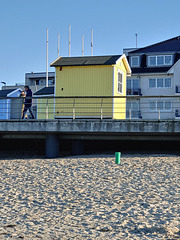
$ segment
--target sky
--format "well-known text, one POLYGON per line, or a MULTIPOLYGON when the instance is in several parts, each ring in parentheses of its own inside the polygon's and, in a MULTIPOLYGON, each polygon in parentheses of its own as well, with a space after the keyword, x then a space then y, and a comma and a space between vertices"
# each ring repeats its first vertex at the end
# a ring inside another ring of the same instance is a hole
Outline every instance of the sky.
POLYGON ((132 48, 136 47, 136 39, 135 34, 137 34, 137 41, 138 47, 144 47, 180 35, 180 20, 179 16, 180 0, 105 0, 4 0, 0 0, 0 82, 6 82, 7 85, 13 85, 16 83, 24 83, 25 79, 25 73, 32 72, 46 72, 46 30, 48 27, 49 37, 49 71, 55 71, 50 65, 57 57, 58 34, 60 34, 60 56, 68 56, 68 41, 69 25, 71 25, 71 56, 82 56, 82 35, 84 35, 84 55, 87 56, 91 55, 91 29, 93 29, 94 36, 93 41, 94 45, 93 52, 94 56, 101 55, 115 55, 122 54, 124 48, 132 48))

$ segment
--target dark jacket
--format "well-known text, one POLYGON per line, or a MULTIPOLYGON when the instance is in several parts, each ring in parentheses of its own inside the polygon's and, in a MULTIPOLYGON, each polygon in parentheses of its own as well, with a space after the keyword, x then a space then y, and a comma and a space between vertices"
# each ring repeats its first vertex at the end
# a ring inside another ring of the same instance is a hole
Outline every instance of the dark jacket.
POLYGON ((26 97, 29 97, 27 98, 25 98, 25 104, 24 102, 25 106, 26 107, 31 107, 32 106, 32 93, 31 89, 29 89, 26 94, 26 97), (31 98, 29 98, 30 96, 31 98))

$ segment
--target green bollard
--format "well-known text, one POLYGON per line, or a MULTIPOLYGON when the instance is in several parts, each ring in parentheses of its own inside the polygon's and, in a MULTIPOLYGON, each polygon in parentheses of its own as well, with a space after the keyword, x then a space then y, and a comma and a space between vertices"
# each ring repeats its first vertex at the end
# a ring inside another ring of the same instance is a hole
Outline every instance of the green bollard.
POLYGON ((115 152, 115 162, 116 164, 120 164, 120 159, 121 153, 119 152, 115 152))

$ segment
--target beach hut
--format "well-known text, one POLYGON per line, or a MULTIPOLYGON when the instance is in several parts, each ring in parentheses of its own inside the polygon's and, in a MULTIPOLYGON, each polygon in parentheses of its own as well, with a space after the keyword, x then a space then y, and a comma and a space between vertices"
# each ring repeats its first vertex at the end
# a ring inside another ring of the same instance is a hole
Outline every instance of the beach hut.
POLYGON ((34 97, 36 97, 36 99, 34 99, 34 102, 36 102, 36 115, 37 119, 54 119, 54 98, 48 98, 54 96, 54 86, 49 86, 51 87, 44 87, 36 92, 34 93, 34 97))
POLYGON ((22 110, 22 99, 17 99, 18 96, 19 98, 22 90, 19 87, 18 89, 14 89, 0 90, 0 119, 19 119, 21 118, 22 110))
POLYGON ((69 99, 56 99, 55 104, 55 118, 69 118, 73 115, 77 118, 99 118, 101 114, 102 118, 126 119, 126 98, 111 98, 116 96, 126 96, 126 76, 131 74, 131 70, 125 55, 122 55, 100 56, 74 57, 60 57, 51 64, 51 67, 55 67, 56 72, 55 89, 55 96, 64 97, 73 97, 69 99), (96 99, 89 98, 91 97, 100 97, 96 99), (76 97, 84 97, 89 97, 87 99, 76 97), (109 98, 100 98, 106 96, 111 97, 109 98))

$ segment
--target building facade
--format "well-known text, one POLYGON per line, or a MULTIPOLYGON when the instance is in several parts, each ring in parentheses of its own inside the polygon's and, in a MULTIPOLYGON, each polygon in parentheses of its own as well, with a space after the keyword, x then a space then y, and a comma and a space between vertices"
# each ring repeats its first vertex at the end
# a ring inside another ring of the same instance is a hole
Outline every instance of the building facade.
POLYGON ((127 57, 132 70, 132 74, 130 78, 127 78, 127 95, 133 97, 128 100, 127 105, 126 114, 127 118, 157 119, 173 119, 180 115, 179 100, 176 96, 180 96, 180 36, 155 44, 146 47, 133 50, 125 50, 128 57, 127 57), (153 96, 148 98, 147 96, 153 96))
MULTIPOLYGON (((46 72, 40 72, 36 73, 30 72, 32 73, 26 73, 25 76, 25 85, 31 86, 30 87, 33 92, 35 92, 42 88, 46 86, 46 72)), ((55 72, 49 72, 48 75, 48 86, 54 86, 55 78, 55 72)))

